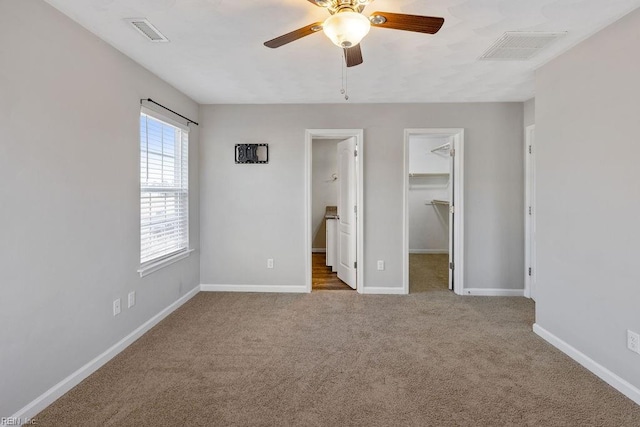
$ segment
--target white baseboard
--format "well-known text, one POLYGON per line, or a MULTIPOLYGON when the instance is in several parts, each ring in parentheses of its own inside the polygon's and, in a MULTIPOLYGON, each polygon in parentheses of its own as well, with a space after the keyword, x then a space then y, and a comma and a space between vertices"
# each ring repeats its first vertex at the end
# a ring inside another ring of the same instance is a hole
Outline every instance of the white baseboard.
POLYGON ((204 292, 245 292, 268 293, 307 293, 308 291, 306 286, 289 286, 267 285, 253 285, 231 284, 200 284, 200 290, 204 292))
POLYGON ((587 356, 572 346, 537 324, 533 324, 533 331, 542 338, 549 343, 567 355, 611 386, 639 405, 640 405, 640 389, 636 387, 587 356))
POLYGON ((55 385, 14 414, 11 418, 20 419, 25 419, 34 417, 52 403, 100 368, 117 355, 174 311, 194 296, 200 291, 197 286, 147 321, 117 343, 55 385))
POLYGON ((312 253, 326 253, 326 248, 312 248, 312 253))
POLYGON ((495 289, 473 288, 464 288, 463 295, 480 296, 497 296, 520 297, 524 297, 524 289, 495 289))
POLYGON ((399 295, 403 295, 405 294, 402 287, 367 287, 365 286, 362 293, 365 294, 382 294, 399 295))
POLYGON ((409 254, 447 254, 449 253, 448 249, 409 249, 409 254))

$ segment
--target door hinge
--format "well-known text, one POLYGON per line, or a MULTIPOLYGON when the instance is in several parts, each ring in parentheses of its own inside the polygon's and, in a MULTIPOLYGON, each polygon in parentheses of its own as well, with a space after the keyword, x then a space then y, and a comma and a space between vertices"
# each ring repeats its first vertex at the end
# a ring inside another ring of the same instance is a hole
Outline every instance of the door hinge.
POLYGON ((455 206, 450 206, 449 211, 451 214, 455 214, 455 206))
POLYGON ((530 145, 529 144, 528 149, 529 154, 532 154, 532 146, 530 145))
POLYGON ((354 157, 357 157, 358 155, 358 151, 356 150, 354 150, 354 157))
POLYGON ((449 263, 449 267, 451 270, 455 270, 455 264, 452 262, 449 263))
POLYGON ((358 261, 354 262, 354 269, 357 269, 357 262, 358 261))
POLYGON ((529 206, 528 211, 529 215, 532 215, 532 208, 533 207, 529 206))
POLYGON ((354 213, 357 214, 357 205, 354 205, 354 213))
POLYGON ((450 155, 451 157, 455 157, 455 149, 451 149, 450 151, 450 155))
POLYGON ((532 269, 530 266, 528 269, 528 275, 531 276, 532 276, 532 269))

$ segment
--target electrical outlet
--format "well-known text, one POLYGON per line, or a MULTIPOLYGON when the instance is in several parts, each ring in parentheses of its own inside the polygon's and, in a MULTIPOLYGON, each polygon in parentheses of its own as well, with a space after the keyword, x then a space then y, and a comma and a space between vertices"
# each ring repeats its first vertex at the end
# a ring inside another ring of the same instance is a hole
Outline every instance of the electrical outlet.
POLYGON ((383 260, 378 260, 377 263, 377 270, 382 271, 385 269, 385 264, 383 260))
POLYGON ((130 308, 134 306, 136 302, 136 296, 135 291, 131 291, 128 295, 128 308, 130 308))
POLYGON ((118 299, 114 300, 113 303, 113 316, 116 316, 120 314, 121 310, 121 301, 119 297, 118 299))
POLYGON ((274 268, 274 260, 272 259, 268 259, 267 262, 267 268, 272 269, 274 268))
POLYGON ((635 352, 640 354, 640 335, 630 330, 627 330, 627 345, 628 349, 635 352))

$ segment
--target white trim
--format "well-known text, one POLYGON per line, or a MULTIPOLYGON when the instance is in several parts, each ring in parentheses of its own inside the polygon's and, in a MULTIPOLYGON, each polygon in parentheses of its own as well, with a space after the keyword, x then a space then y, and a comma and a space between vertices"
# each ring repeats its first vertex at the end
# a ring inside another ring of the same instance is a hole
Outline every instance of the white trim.
POLYGON ((363 294, 364 286, 364 174, 364 129, 305 129, 305 243, 304 250, 306 254, 305 260, 306 292, 312 292, 312 255, 311 251, 313 238, 311 225, 312 219, 311 201, 312 171, 312 139, 334 139, 355 137, 358 155, 357 166, 357 204, 358 208, 357 219, 357 227, 356 260, 357 264, 356 291, 363 294))
POLYGON ((524 207, 525 223, 525 249, 524 276, 524 292, 526 297, 535 299, 536 254, 535 245, 535 228, 536 208, 535 185, 536 187, 535 172, 535 125, 530 125, 525 128, 524 154, 525 174, 525 203, 524 207), (529 277, 528 268, 532 268, 532 275, 529 277), (529 205, 532 209, 532 214, 529 216, 529 205), (529 153, 529 146, 533 147, 530 155, 529 153))
POLYGON ((453 138, 452 145, 456 152, 454 159, 454 183, 455 187, 453 204, 455 208, 454 225, 454 255, 455 270, 453 270, 454 288, 455 293, 459 295, 467 294, 464 287, 464 201, 464 128, 417 128, 415 129, 405 129, 404 133, 403 204, 403 293, 409 294, 409 205, 408 200, 409 186, 409 136, 414 135, 449 136, 453 138))
POLYGON ((23 419, 35 417, 39 413, 90 375, 99 369, 165 318, 193 297, 199 292, 199 288, 197 287, 188 292, 137 328, 118 342, 102 353, 55 385, 14 414, 11 418, 19 418, 23 419))
POLYGON ((183 251, 171 256, 149 264, 146 264, 136 271, 140 274, 140 277, 144 277, 169 265, 170 265, 187 257, 195 250, 193 249, 188 249, 185 251, 183 251))
POLYGON ((533 326, 533 332, 555 347, 567 355, 611 386, 640 406, 640 389, 633 385, 569 344, 545 329, 536 323, 533 326))
POLYGON ((378 294, 405 295, 404 289, 400 287, 364 287, 363 292, 361 293, 371 295, 378 294))
POLYGON ((203 292, 244 292, 267 293, 307 293, 307 286, 267 285, 258 285, 236 284, 201 284, 199 289, 203 292))
POLYGON ((409 249, 409 254, 448 254, 450 250, 446 249, 409 249))
POLYGON ((312 253, 326 253, 326 248, 312 248, 312 253))
POLYGON ((514 297, 524 297, 524 289, 502 289, 490 288, 486 289, 482 288, 464 288, 465 295, 478 296, 491 296, 514 297))
POLYGON ((146 100, 142 100, 143 102, 147 102, 147 105, 141 105, 141 113, 152 117, 159 120, 163 121, 188 133, 190 130, 188 123, 184 123, 178 120, 184 120, 183 118, 178 119, 172 112, 166 111, 160 107, 150 103, 146 100))

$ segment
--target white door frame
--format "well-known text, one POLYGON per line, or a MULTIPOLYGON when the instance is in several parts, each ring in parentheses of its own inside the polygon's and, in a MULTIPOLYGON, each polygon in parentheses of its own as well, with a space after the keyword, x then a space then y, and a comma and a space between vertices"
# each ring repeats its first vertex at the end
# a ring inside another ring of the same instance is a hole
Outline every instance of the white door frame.
POLYGON ((363 202, 364 186, 364 168, 363 164, 364 152, 364 146, 363 129, 306 129, 305 134, 305 255, 306 288, 307 292, 312 292, 312 244, 313 240, 312 231, 312 139, 335 139, 355 137, 358 155, 356 164, 357 172, 357 229, 356 256, 357 268, 356 289, 358 293, 362 293, 364 288, 364 233, 364 206, 363 202))
POLYGON ((536 199, 535 195, 536 191, 535 168, 535 125, 530 125, 525 128, 525 148, 524 146, 525 178, 525 248, 524 295, 528 298, 535 298, 536 251, 535 248, 535 229, 536 199))
POLYGON ((409 294, 409 170, 409 140, 411 136, 420 135, 425 136, 452 137, 452 147, 455 151, 454 162, 454 198, 451 205, 455 207, 454 222, 454 261, 455 269, 453 270, 454 292, 459 295, 464 295, 464 128, 426 128, 424 129, 405 129, 404 138, 403 219, 403 294, 409 294))

